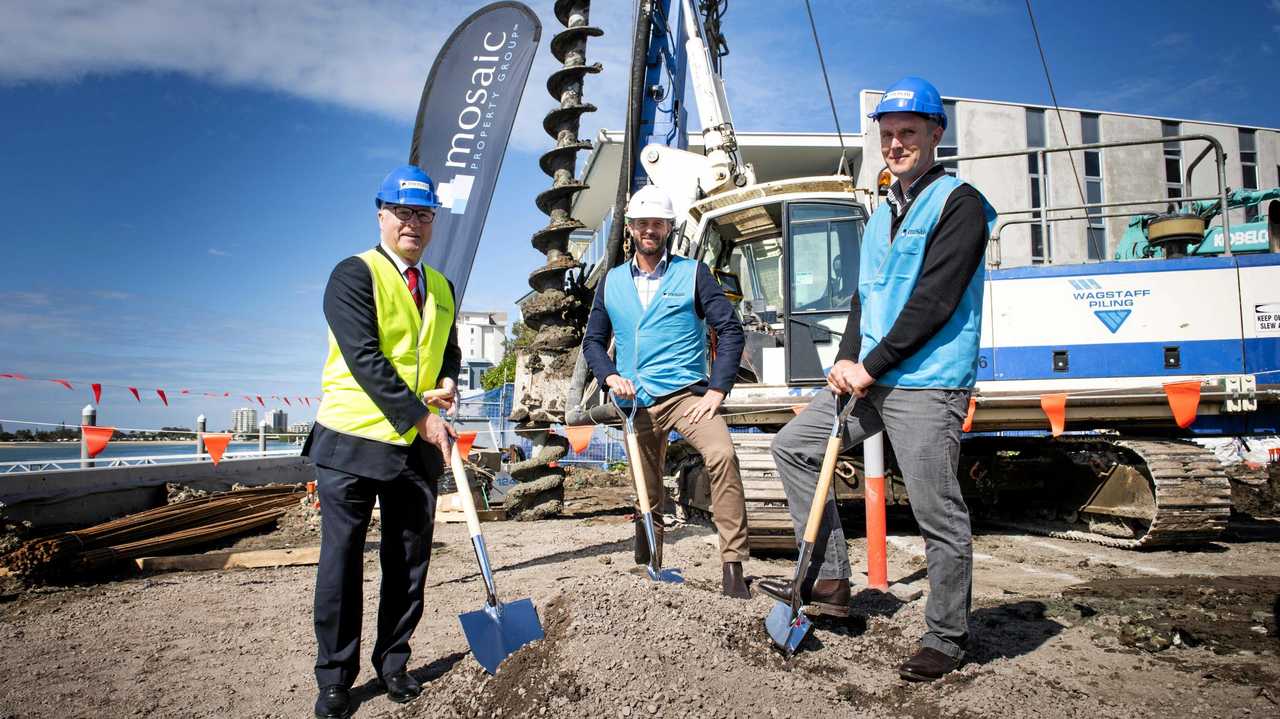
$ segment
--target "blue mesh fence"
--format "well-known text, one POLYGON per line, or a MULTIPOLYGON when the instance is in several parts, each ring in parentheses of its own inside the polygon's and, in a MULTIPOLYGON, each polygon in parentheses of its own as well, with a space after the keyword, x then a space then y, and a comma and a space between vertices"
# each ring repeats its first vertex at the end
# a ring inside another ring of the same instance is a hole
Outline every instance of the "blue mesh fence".
MULTIPOLYGON (((532 443, 524 434, 516 431, 515 423, 509 420, 513 405, 513 384, 508 384, 460 401, 458 423, 463 429, 479 431, 476 446, 489 447, 497 446, 504 447, 516 446, 520 448, 527 458, 532 452, 532 443)), ((588 447, 581 453, 570 452, 561 462, 605 467, 617 461, 625 461, 626 453, 621 431, 616 428, 600 426, 596 428, 588 447)), ((554 424, 552 430, 563 435, 563 426, 554 424)))

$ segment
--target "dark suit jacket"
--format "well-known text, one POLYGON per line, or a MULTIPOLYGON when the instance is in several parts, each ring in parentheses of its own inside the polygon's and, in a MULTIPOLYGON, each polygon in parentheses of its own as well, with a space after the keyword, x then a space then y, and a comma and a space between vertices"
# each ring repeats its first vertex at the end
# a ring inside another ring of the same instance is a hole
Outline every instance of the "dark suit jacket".
MULTIPOLYGON (((326 320, 347 365, 356 381, 399 432, 404 433, 427 413, 427 407, 399 376, 380 348, 372 275, 364 261, 354 256, 340 262, 332 272, 325 289, 323 307, 326 320)), ((405 469, 411 453, 417 454, 430 477, 437 477, 443 471, 444 459, 435 447, 417 438, 408 448, 337 432, 316 422, 301 452, 316 464, 352 474, 382 480, 392 480, 405 469)), ((461 351, 457 341, 456 325, 451 328, 439 377, 456 379, 461 367, 461 351)), ((376 250, 392 261, 380 244, 376 250)))

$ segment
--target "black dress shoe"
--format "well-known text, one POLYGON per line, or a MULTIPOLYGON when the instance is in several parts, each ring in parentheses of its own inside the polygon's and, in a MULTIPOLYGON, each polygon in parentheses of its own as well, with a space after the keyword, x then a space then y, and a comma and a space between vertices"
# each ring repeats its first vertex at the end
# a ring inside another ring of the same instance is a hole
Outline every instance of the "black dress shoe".
POLYGON ((739 599, 751 599, 751 592, 745 581, 741 562, 724 562, 723 567, 723 595, 739 599))
MULTIPOLYGON (((809 608, 812 614, 837 618, 848 618, 851 608, 851 594, 848 579, 818 580, 812 583, 801 583, 801 604, 809 608)), ((792 582, 788 580, 774 579, 764 579, 756 582, 756 586, 765 594, 781 602, 790 604, 792 591, 792 582)))
POLYGON ((406 671, 400 671, 380 678, 386 689, 388 698, 397 703, 408 703, 420 695, 422 688, 420 683, 406 671))
POLYGON ((961 659, 951 657, 933 648, 926 647, 921 649, 899 667, 899 674, 901 678, 911 681, 922 682, 933 681, 958 668, 963 663, 961 659))
POLYGON ((317 719, 348 719, 351 715, 351 701, 348 689, 340 685, 330 685, 321 688, 314 709, 314 714, 317 719))

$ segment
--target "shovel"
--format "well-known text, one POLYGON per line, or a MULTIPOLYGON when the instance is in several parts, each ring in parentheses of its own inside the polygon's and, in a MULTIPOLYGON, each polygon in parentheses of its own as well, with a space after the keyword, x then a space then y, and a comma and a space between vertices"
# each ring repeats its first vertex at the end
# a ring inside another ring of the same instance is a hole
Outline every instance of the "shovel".
POLYGON ((792 656, 812 629, 812 625, 801 609, 800 585, 808 571, 815 542, 830 489, 842 442, 841 429, 856 402, 846 398, 843 405, 835 415, 820 472, 819 478, 807 520, 792 584, 791 599, 790 603, 777 602, 765 621, 766 628, 774 643, 788 658, 792 656))
POLYGON ((495 583, 471 490, 463 462, 463 446, 469 449, 476 436, 475 432, 460 433, 451 448, 450 463, 473 546, 486 587, 486 602, 482 609, 461 614, 459 618, 473 655, 486 672, 492 675, 506 658, 528 643, 544 638, 544 633, 535 608, 529 598, 503 603, 498 600, 495 583))
POLYGON ((647 566, 647 573, 652 580, 661 582, 680 583, 684 581, 678 569, 662 569, 657 563, 657 551, 653 517, 649 500, 643 465, 640 461, 641 456, 634 426, 634 417, 637 410, 634 401, 628 410, 624 410, 614 397, 613 402, 624 422, 624 430, 630 470, 635 487, 644 525, 650 560, 647 566))

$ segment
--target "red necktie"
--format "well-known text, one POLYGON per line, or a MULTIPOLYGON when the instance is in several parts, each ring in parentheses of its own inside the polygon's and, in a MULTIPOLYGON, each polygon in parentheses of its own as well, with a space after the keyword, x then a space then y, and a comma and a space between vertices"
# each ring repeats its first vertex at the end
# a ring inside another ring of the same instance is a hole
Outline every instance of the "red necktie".
POLYGON ((410 267, 406 270, 407 284, 419 312, 421 313, 423 304, 423 299, 418 267, 410 267))

